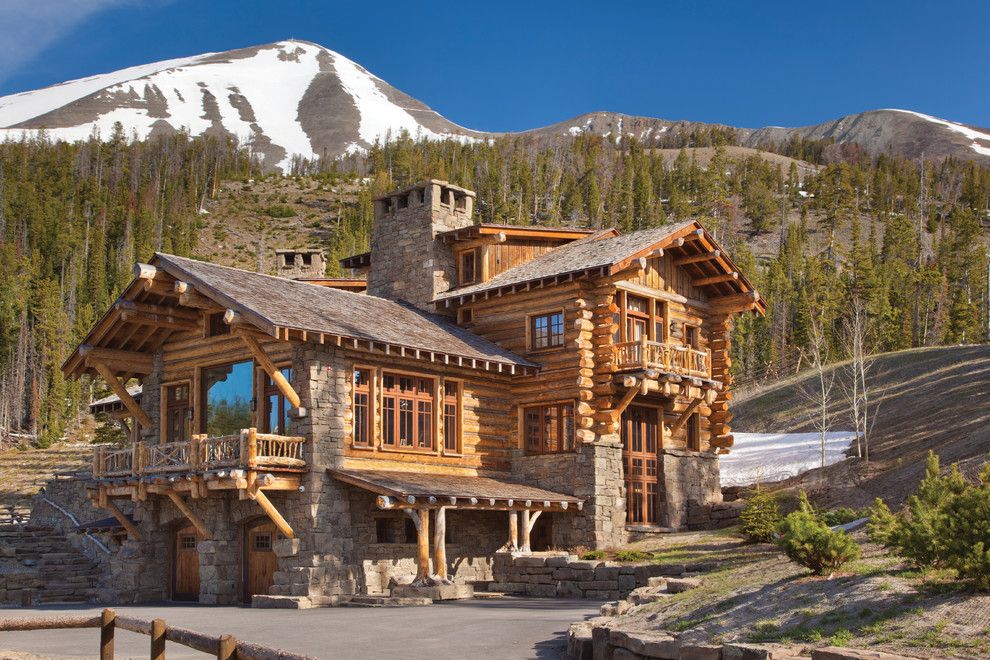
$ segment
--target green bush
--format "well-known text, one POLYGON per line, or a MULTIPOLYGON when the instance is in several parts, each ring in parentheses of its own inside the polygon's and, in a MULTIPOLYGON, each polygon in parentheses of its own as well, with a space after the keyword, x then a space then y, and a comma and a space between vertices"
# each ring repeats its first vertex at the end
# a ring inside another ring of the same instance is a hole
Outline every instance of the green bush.
POLYGON ((778 543, 791 560, 812 570, 816 575, 829 575, 846 563, 859 558, 859 546, 843 531, 832 531, 822 520, 810 505, 805 494, 801 492, 800 509, 786 516, 780 526, 781 537, 778 543))
POLYGON ((823 522, 830 527, 849 523, 859 519, 863 516, 861 512, 851 508, 845 507, 841 507, 820 513, 823 522))
POLYGON ((944 507, 945 526, 944 531, 945 565, 956 570, 961 578, 972 580, 977 588, 985 591, 990 590, 990 463, 981 471, 979 485, 968 484, 963 491, 949 498, 944 507))
POLYGON ((740 516, 741 525, 740 530, 746 539, 752 542, 772 543, 775 539, 782 517, 775 495, 762 489, 757 489, 753 496, 749 499, 740 516))
POLYGON ((294 217, 296 214, 295 210, 290 206, 283 204, 274 204, 266 207, 263 211, 264 214, 274 218, 283 218, 294 217))
POLYGON ((615 555, 615 559, 620 562, 628 562, 645 561, 652 556, 639 550, 618 550, 615 555))
POLYGON ((605 559, 606 553, 602 550, 592 550, 584 552, 580 555, 580 560, 600 560, 605 559))

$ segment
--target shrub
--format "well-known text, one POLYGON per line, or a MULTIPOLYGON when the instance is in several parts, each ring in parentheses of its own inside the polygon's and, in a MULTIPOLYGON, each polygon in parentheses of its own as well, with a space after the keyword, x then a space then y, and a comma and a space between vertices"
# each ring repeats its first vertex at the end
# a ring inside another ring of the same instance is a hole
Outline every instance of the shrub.
POLYGON ((600 560, 605 559, 606 553, 602 550, 590 550, 580 554, 580 559, 585 560, 600 560))
POLYGON ((801 493, 800 509, 786 516, 780 526, 781 536, 779 544, 790 559, 820 575, 828 575, 846 563, 859 558, 859 546, 843 531, 832 531, 813 510, 804 493, 801 493))
POLYGON ((283 218, 294 217, 296 214, 295 210, 290 206, 283 204, 275 204, 267 206, 263 211, 264 214, 274 218, 283 218))
POLYGON ((637 550, 620 550, 615 553, 615 560, 622 562, 630 562, 643 561, 650 558, 650 555, 644 552, 637 550))
POLYGON ((821 515, 823 522, 830 527, 850 523, 863 517, 860 511, 846 507, 841 507, 828 511, 822 512, 821 515))
POLYGON ((775 495, 770 492, 758 488, 755 493, 748 501, 740 516, 741 525, 740 530, 746 539, 752 542, 772 543, 775 539, 782 517, 775 495))
POLYGON ((957 570, 960 577, 972 580, 977 588, 985 591, 990 589, 990 463, 981 471, 979 485, 968 485, 963 491, 949 498, 944 507, 945 527, 943 531, 946 565, 957 570))

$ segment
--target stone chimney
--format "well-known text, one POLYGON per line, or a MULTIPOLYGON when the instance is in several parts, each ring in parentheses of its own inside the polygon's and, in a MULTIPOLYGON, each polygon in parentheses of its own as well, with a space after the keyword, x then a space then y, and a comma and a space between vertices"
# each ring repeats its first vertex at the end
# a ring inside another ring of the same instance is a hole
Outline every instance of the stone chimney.
POLYGON ((370 269, 368 275, 368 295, 407 301, 425 310, 433 311, 432 298, 450 289, 456 279, 456 266, 452 250, 438 235, 444 232, 470 226, 475 192, 442 181, 428 180, 381 196, 375 200, 370 269))
POLYGON ((325 276, 326 264, 326 258, 322 249, 316 248, 304 248, 302 249, 276 249, 276 274, 281 277, 293 279, 320 278, 325 276))

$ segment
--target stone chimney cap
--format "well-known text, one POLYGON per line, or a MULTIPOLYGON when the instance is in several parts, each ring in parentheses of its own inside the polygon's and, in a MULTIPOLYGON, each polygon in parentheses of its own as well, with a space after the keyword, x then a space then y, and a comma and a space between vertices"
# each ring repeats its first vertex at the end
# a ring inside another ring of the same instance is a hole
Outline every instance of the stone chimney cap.
POLYGON ((296 249, 286 248, 275 248, 275 255, 284 254, 301 254, 305 253, 314 254, 318 254, 323 252, 323 248, 300 248, 296 249))
POLYGON ((443 180, 433 179, 427 179, 405 187, 385 193, 374 198, 376 201, 406 194, 414 190, 423 189, 431 185, 438 185, 460 194, 475 198, 476 194, 474 191, 455 185, 443 180))

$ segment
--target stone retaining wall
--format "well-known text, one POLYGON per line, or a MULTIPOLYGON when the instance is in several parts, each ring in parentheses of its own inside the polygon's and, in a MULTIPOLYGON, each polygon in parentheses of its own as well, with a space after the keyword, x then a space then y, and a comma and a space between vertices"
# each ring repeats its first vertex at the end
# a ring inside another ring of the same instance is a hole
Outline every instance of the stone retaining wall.
POLYGON ((733 526, 739 522, 739 517, 746 503, 743 499, 729 502, 704 503, 693 500, 689 500, 687 510, 687 525, 689 530, 702 530, 721 529, 733 526))
POLYGON ((576 555, 543 554, 514 556, 509 553, 502 552, 495 555, 493 566, 494 581, 488 588, 492 591, 538 597, 582 598, 608 600, 615 600, 626 596, 634 589, 647 585, 650 577, 683 575, 687 569, 686 565, 663 564, 620 564, 612 562, 589 560, 579 560, 576 555))

